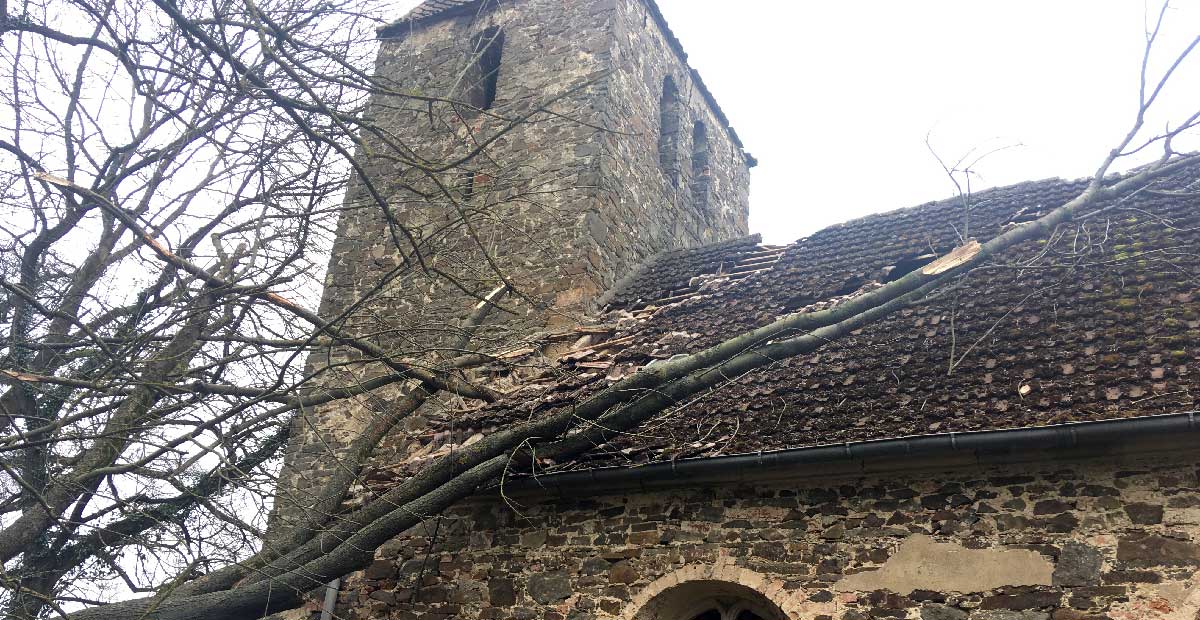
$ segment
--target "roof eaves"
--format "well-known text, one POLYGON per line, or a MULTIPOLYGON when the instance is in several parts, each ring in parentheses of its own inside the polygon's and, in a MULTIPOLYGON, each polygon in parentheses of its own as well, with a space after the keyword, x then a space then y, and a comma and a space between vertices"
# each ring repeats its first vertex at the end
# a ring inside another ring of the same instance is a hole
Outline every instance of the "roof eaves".
POLYGON ((469 14, 477 14, 497 8, 503 0, 426 0, 401 18, 377 29, 377 38, 384 39, 401 39, 416 30, 437 22, 456 17, 469 14))
POLYGON ((725 480, 750 480, 770 471, 785 471, 814 465, 898 458, 918 462, 956 453, 969 452, 996 456, 1009 453, 1077 449, 1120 444, 1153 437, 1175 438, 1200 431, 1200 419, 1195 410, 1177 413, 978 431, 942 433, 843 443, 730 455, 689 458, 643 465, 588 468, 517 478, 504 483, 505 492, 551 492, 563 495, 588 494, 633 488, 642 489, 685 486, 725 480))

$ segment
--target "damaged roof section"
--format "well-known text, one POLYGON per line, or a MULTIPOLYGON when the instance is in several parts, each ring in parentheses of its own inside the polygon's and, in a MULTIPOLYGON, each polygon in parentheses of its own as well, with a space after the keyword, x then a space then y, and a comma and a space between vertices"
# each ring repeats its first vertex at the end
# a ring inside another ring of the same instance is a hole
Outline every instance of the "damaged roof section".
MULTIPOLYGON (((899 311, 812 354, 782 360, 739 377, 659 415, 631 433, 615 433, 589 452, 565 463, 542 462, 540 472, 627 465, 925 434, 1041 426, 1056 423, 1136 417, 1195 409, 1200 383, 1200 170, 1194 167, 1103 205, 1043 239, 1027 242, 971 271, 921 304, 899 311)), ((788 314, 833 307, 967 244, 959 233, 969 223, 972 237, 982 241, 1046 213, 1077 195, 1087 182, 1054 179, 989 190, 972 196, 966 210, 959 198, 926 204, 833 226, 782 248, 763 248, 753 237, 664 255, 627 281, 594 324, 512 354, 518 368, 499 363, 489 370, 497 380, 524 372, 501 402, 449 411, 433 433, 412 438, 391 463, 395 474, 419 466, 410 453, 432 454, 550 410, 571 406, 645 366, 700 350, 788 314)))
POLYGON ((709 283, 721 279, 739 279, 771 266, 782 252, 784 246, 765 246, 760 244, 761 237, 756 234, 727 241, 691 248, 674 250, 659 255, 618 283, 605 299, 603 304, 607 310, 625 309, 632 310, 676 302, 698 293, 709 283))

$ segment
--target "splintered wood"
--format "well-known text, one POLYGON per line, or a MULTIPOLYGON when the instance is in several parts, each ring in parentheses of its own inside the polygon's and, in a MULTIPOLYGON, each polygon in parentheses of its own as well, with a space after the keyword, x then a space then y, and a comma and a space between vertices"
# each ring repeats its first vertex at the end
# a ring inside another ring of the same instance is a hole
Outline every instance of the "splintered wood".
POLYGON ((972 259, 980 252, 981 246, 979 242, 975 239, 970 239, 967 243, 956 248, 946 255, 939 258, 926 266, 922 270, 922 274, 927 275, 937 275, 945 272, 967 263, 972 259))

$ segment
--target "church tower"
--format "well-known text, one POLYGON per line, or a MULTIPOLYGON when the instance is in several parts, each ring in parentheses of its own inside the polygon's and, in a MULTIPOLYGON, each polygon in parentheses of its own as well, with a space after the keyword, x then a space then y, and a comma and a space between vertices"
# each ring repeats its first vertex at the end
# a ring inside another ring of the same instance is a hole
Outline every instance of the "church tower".
MULTIPOLYGON (((380 46, 375 71, 382 87, 366 107, 371 129, 361 131, 357 162, 332 248, 321 311, 353 333, 369 337, 396 358, 442 361, 462 352, 463 323, 480 301, 506 283, 510 291, 481 329, 472 329, 471 349, 499 353, 533 332, 571 328, 615 282, 658 253, 747 235, 749 169, 755 164, 674 37, 653 0, 430 0, 379 32, 380 46)), ((278 515, 290 503, 305 506, 304 491, 318 488, 339 452, 373 426, 398 395, 384 389, 364 395, 362 412, 343 405, 306 411, 292 438, 280 483, 278 515)), ((309 366, 320 385, 353 385, 391 371, 346 348, 336 347, 311 355, 309 366)))
POLYGON ((349 198, 362 207, 343 215, 327 279, 327 311, 345 304, 414 251, 408 233, 421 243, 421 261, 434 272, 414 264, 386 319, 408 316, 407 326, 426 329, 459 321, 482 296, 508 278, 520 294, 510 299, 533 327, 568 323, 619 278, 655 253, 747 235, 749 168, 754 164, 652 2, 641 0, 429 0, 401 20, 381 30, 376 74, 400 96, 375 96, 371 115, 389 134, 367 136, 362 165, 388 184, 368 189, 356 182, 349 198), (426 171, 394 164, 388 153, 398 145, 428 162, 426 171), (371 190, 388 201, 389 214, 372 201, 371 190), (389 217, 405 232, 389 231, 389 217))

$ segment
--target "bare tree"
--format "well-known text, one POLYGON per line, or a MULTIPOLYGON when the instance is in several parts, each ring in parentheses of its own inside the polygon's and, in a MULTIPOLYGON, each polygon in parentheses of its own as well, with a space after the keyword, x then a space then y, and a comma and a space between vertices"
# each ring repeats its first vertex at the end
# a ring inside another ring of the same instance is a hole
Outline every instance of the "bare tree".
MULTIPOLYGON (((357 509, 338 510, 374 447, 399 421, 439 395, 489 401, 503 396, 460 370, 493 358, 477 342, 476 326, 525 292, 511 282, 480 240, 479 282, 469 282, 426 261, 434 237, 399 220, 378 171, 352 156, 368 144, 404 169, 403 190, 445 210, 443 225, 474 239, 473 225, 487 214, 454 181, 490 163, 487 146, 512 127, 562 113, 554 104, 587 83, 572 85, 516 117, 497 116, 495 129, 451 153, 427 153, 372 120, 368 99, 409 102, 445 113, 483 113, 456 98, 406 92, 364 71, 382 10, 368 0, 339 0, 318 5, 278 0, 237 5, 135 0, 96 4, 76 0, 25 4, 2 15, 4 88, 0 301, 0 377, 7 386, 0 398, 0 557, 7 612, 18 618, 57 614, 80 618, 254 618, 299 605, 306 591, 367 564, 383 542, 490 483, 536 444, 538 456, 563 457, 593 447, 603 430, 624 430, 752 368, 815 350, 926 296, 1020 243, 1046 235, 1098 204, 1200 160, 1174 151, 1172 141, 1200 121, 1200 110, 1163 133, 1146 134, 1144 116, 1200 39, 1194 40, 1157 80, 1145 74, 1166 7, 1148 34, 1137 117, 1082 193, 1054 210, 982 243, 970 239, 932 264, 828 310, 794 314, 689 356, 643 369, 573 406, 496 432, 444 458, 357 509), (387 222, 400 262, 349 306, 356 309, 414 273, 446 279, 480 302, 436 349, 414 338, 406 348, 379 344, 390 325, 354 325, 346 308, 330 316, 314 311, 321 262, 340 212, 370 209, 387 222), (306 519, 267 539, 263 532, 281 448, 311 408, 352 399, 387 386, 395 402, 341 448, 339 471, 306 519), (362 378, 308 353, 335 346, 384 371, 362 378), (1159 159, 1116 181, 1107 175, 1123 157, 1160 147, 1159 159), (112 582, 143 597, 113 604, 102 585, 112 582), (351 200, 341 197, 351 177, 351 200)), ((537 200, 517 168, 488 169, 497 201, 537 200)))
MULTIPOLYGON (((349 331, 340 318, 314 313, 324 260, 340 211, 375 208, 395 220, 372 175, 350 157, 365 139, 387 143, 390 158, 405 168, 410 189, 447 210, 446 229, 468 225, 461 194, 449 183, 483 148, 445 162, 397 141, 363 115, 368 96, 390 96, 425 106, 457 106, 453 101, 398 93, 366 72, 382 7, 365 1, 314 6, 293 2, 231 4, 26 2, 1 17, 6 83, 3 96, 0 295, 0 379, 7 385, 0 397, 1 557, 8 612, 28 617, 105 598, 105 582, 135 593, 224 566, 258 551, 280 450, 288 441, 293 413, 385 385, 414 381, 413 402, 440 390, 488 400, 493 394, 449 371, 472 360, 449 360, 436 369, 415 350, 384 350, 368 330, 349 331), (329 385, 330 367, 302 367, 307 352, 337 343, 383 365, 391 372, 370 382, 329 385), (353 174, 361 199, 342 201, 347 179, 353 174)), ((401 260, 388 279, 426 270, 424 241, 396 222, 391 228, 401 260)), ((499 119, 496 134, 527 119, 499 119)), ((504 191, 502 172, 493 172, 493 191, 504 191)), ((478 321, 493 307, 489 302, 467 321, 478 321)), ((465 350, 471 330, 462 330, 457 347, 465 350)))

